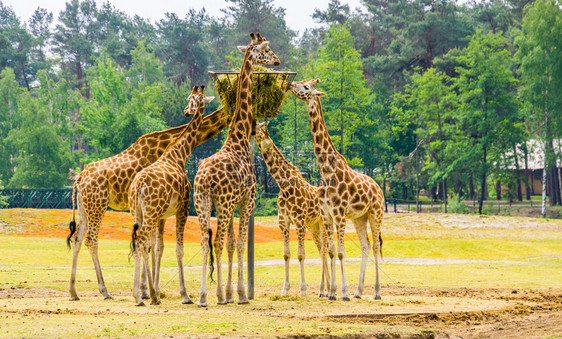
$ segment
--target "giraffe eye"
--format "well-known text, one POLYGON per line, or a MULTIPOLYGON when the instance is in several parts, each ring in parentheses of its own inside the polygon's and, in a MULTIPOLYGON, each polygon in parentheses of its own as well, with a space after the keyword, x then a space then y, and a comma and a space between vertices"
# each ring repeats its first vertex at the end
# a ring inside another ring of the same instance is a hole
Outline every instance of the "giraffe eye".
POLYGON ((304 86, 305 90, 309 90, 309 87, 308 86, 304 86))

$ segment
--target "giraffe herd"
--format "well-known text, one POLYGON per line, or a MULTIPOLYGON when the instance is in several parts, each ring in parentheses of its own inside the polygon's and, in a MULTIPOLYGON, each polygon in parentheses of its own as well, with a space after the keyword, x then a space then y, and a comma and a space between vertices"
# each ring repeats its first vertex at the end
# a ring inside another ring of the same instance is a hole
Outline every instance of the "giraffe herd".
POLYGON ((143 299, 151 299, 151 304, 160 304, 159 270, 164 246, 163 233, 165 220, 172 215, 176 215, 176 252, 181 299, 183 304, 192 304, 184 284, 183 261, 183 233, 189 210, 191 185, 185 171, 186 162, 194 148, 213 137, 230 124, 227 139, 219 151, 201 162, 194 180, 193 199, 201 230, 201 244, 203 260, 198 306, 207 306, 207 257, 214 251, 217 262, 217 304, 234 303, 232 274, 234 249, 237 253, 238 269, 237 292, 239 305, 248 303, 243 276, 243 262, 249 219, 254 209, 256 197, 256 178, 250 152, 250 138, 254 135, 268 169, 280 188, 278 199, 278 222, 284 241, 285 279, 281 294, 289 293, 289 231, 291 224, 296 228, 298 237, 297 257, 299 261, 301 276, 300 293, 305 296, 307 287, 304 277, 304 237, 308 228, 320 254, 322 271, 319 296, 336 300, 336 259, 341 263, 341 300, 350 301, 345 273, 345 250, 344 241, 346 220, 352 221, 361 245, 362 257, 359 281, 354 297, 361 298, 370 247, 367 224, 370 230, 376 270, 374 299, 380 299, 379 264, 384 197, 381 189, 373 179, 352 169, 333 145, 325 125, 320 98, 326 94, 314 89, 319 80, 292 82, 290 92, 306 103, 317 163, 321 177, 320 186, 313 186, 304 179, 297 168, 286 159, 273 142, 267 130, 267 122, 256 125, 252 109, 251 83, 254 64, 279 65, 279 60, 264 37, 252 33, 250 45, 238 47, 244 57, 238 80, 235 111, 232 118, 223 115, 220 109, 203 118, 205 105, 214 98, 204 96, 204 86, 193 88, 184 111, 185 116, 193 116, 188 124, 143 136, 121 154, 89 164, 80 174, 73 185, 73 214, 67 241, 74 251, 69 288, 70 300, 79 300, 75 285, 78 256, 84 236, 95 267, 99 290, 105 299, 113 299, 105 285, 97 252, 98 236, 101 222, 108 207, 118 210, 130 210, 133 222, 131 253, 135 260, 133 294, 136 305, 144 306, 143 299), (228 258, 228 274, 224 291, 221 259, 225 235, 228 258), (209 220, 214 206, 217 218, 217 229, 213 240, 209 220), (234 231, 234 210, 237 205, 241 208, 237 238, 234 231), (334 227, 337 235, 337 252, 334 243, 334 227), (75 214, 77 208, 79 216, 77 224, 75 214))

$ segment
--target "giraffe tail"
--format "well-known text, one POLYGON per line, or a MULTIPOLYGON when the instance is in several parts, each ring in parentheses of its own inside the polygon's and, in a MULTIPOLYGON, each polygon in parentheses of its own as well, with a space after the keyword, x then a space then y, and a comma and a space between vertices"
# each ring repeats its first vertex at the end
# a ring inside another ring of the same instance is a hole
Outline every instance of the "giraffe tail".
POLYGON ((209 276, 212 282, 214 282, 213 275, 212 277, 214 270, 214 257, 213 253, 212 236, 212 229, 208 227, 207 231, 209 235, 209 239, 208 242, 210 250, 209 249, 210 257, 210 271, 209 276))
POLYGON ((137 236, 136 233, 139 227, 138 223, 134 223, 133 229, 132 238, 130 245, 130 252, 128 256, 128 258, 129 262, 131 258, 134 253, 136 248, 136 244, 135 244, 137 236))
POLYGON ((131 238, 130 248, 130 252, 128 256, 128 257, 129 262, 134 253, 136 249, 136 246, 137 232, 140 226, 139 224, 142 224, 142 210, 141 206, 142 202, 142 196, 144 192, 144 188, 141 188, 139 193, 138 196, 136 209, 135 222, 133 226, 133 230, 131 238))
POLYGON ((381 259, 383 257, 382 246, 383 246, 383 242, 381 234, 381 232, 379 232, 379 239, 380 247, 379 247, 381 259))
POLYGON ((77 191, 76 186, 80 179, 80 176, 73 184, 72 197, 71 195, 72 203, 72 219, 69 225, 70 234, 68 236, 66 240, 68 248, 71 249, 71 239, 74 234, 76 231, 75 211, 76 203, 76 195, 77 191))

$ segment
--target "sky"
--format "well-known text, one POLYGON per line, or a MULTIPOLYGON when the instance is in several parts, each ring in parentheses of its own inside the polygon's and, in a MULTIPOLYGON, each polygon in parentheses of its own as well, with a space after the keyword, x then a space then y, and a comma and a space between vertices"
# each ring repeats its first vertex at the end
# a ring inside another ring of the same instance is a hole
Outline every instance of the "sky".
MULTIPOLYGON (((208 13, 212 16, 218 17, 222 16, 221 8, 227 8, 227 3, 223 0, 205 0, 203 1, 185 0, 109 0, 113 6, 131 16, 135 14, 150 20, 153 23, 163 18, 166 12, 172 12, 178 14, 182 18, 190 8, 194 8, 198 10, 204 7, 208 13)), ((311 17, 315 8, 323 10, 328 8, 329 0, 274 0, 273 2, 276 7, 281 7, 286 9, 286 14, 285 19, 288 27, 301 33, 307 28, 317 27, 318 26, 311 17)), ((59 12, 65 8, 66 0, 0 0, 5 5, 11 7, 19 18, 26 22, 31 16, 37 7, 42 7, 53 13, 56 23, 59 12)), ((364 8, 360 0, 339 0, 343 4, 348 4, 353 11, 358 7, 364 8)), ((108 0, 95 0, 99 6, 108 0)))

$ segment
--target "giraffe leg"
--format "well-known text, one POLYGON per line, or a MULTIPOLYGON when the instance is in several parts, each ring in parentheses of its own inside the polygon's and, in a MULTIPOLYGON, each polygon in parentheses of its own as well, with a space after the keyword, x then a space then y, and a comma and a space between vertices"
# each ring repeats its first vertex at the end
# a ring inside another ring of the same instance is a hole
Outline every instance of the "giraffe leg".
POLYGON ((282 234, 283 238, 283 256, 285 264, 285 279, 282 290, 281 294, 283 295, 287 294, 290 288, 289 275, 289 270, 291 251, 290 253, 289 225, 286 216, 285 201, 280 197, 278 200, 278 224, 282 234))
POLYGON ((312 235, 312 237, 318 250, 321 260, 321 280, 319 288, 319 297, 328 297, 327 290, 329 284, 329 274, 326 257, 326 251, 327 253, 325 242, 326 241, 324 233, 323 226, 320 220, 309 225, 309 229, 312 235))
POLYGON ((88 215, 94 215, 90 218, 88 218, 88 231, 86 235, 85 244, 89 251, 91 255, 94 266, 96 273, 98 284, 99 291, 103 295, 104 299, 114 299, 109 293, 106 288, 102 273, 98 255, 98 240, 99 230, 101 226, 101 222, 105 213, 107 206, 107 202, 105 198, 102 203, 98 205, 96 213, 88 213, 88 215), (104 206, 101 209, 99 206, 104 206))
POLYGON ((156 294, 161 298, 160 282, 159 284, 160 277, 161 261, 163 254, 164 247, 164 243, 163 239, 164 231, 165 220, 159 220, 157 223, 158 226, 155 230, 154 238, 155 246, 152 246, 153 249, 152 254, 152 270, 154 289, 156 294))
POLYGON ((335 275, 336 257, 336 252, 334 242, 334 227, 332 219, 328 212, 321 208, 321 213, 322 221, 324 225, 326 230, 327 244, 327 250, 331 261, 330 266, 331 274, 331 278, 328 291, 328 296, 329 300, 336 300, 336 291, 337 287, 335 275))
POLYGON ((354 295, 355 298, 360 298, 364 288, 364 282, 366 267, 369 255, 370 246, 368 237, 367 232, 367 226, 368 216, 366 215, 353 220, 354 226, 360 242, 361 247, 362 257, 359 280, 358 284, 357 289, 354 295))
MULTIPOLYGON (((211 216, 212 202, 209 193, 196 192, 194 194, 194 202, 200 226, 201 236, 201 244, 203 260, 202 263, 202 276, 199 294, 198 306, 203 307, 207 307, 207 289, 206 280, 207 264, 210 250, 209 243, 209 236, 208 232, 210 216, 211 216)), ((198 187, 196 183, 196 188, 198 187)))
MULTIPOLYGON (((215 249, 216 266, 217 274, 217 304, 222 305, 227 304, 222 284, 222 253, 224 242, 224 237, 226 232, 228 232, 229 223, 230 223, 234 209, 233 205, 226 204, 221 208, 217 209, 217 232, 214 243, 215 249)), ((228 272, 232 272, 230 267, 228 272)))
POLYGON ((251 194, 245 202, 240 205, 239 233, 237 241, 238 279, 237 289, 239 297, 238 304, 248 304, 249 302, 244 282, 244 271, 243 267, 244 261, 244 255, 246 243, 249 219, 255 207, 255 185, 251 190, 251 194))
POLYGON ((141 261, 142 259, 141 257, 138 246, 135 250, 134 255, 135 266, 134 271, 134 277, 133 296, 135 300, 136 304, 136 306, 145 306, 141 293, 140 287, 141 271, 141 261))
POLYGON ((179 283, 179 288, 180 294, 182 298, 182 304, 194 304, 187 293, 185 285, 183 264, 184 246, 183 240, 184 234, 185 223, 186 223, 189 211, 189 194, 188 196, 187 202, 183 202, 185 207, 180 210, 176 215, 176 254, 178 267, 179 283))
POLYGON ((140 288, 142 296, 142 299, 150 299, 150 296, 148 291, 147 276, 148 274, 152 274, 150 267, 146 267, 142 261, 141 259, 142 268, 141 273, 142 280, 140 284, 140 288))
POLYGON ((227 241, 228 265, 228 272, 226 288, 226 303, 234 303, 233 292, 232 273, 233 267, 233 259, 235 248, 236 240, 234 232, 233 217, 232 216, 228 225, 227 234, 227 241))
POLYGON ((87 215, 81 202, 81 196, 79 192, 77 198, 78 203, 79 219, 76 232, 73 239, 72 238, 73 244, 72 248, 73 252, 73 257, 71 275, 69 286, 69 291, 70 295, 69 300, 79 300, 76 290, 75 286, 77 265, 78 261, 78 257, 83 239, 85 233, 88 226, 88 220, 87 215))
POLYGON ((300 267, 301 280, 300 287, 300 293, 302 296, 306 296, 306 291, 307 287, 304 276, 304 270, 305 250, 304 246, 305 230, 304 219, 300 224, 296 225, 297 231, 298 240, 297 257, 299 261, 300 267))
POLYGON ((379 237, 381 233, 381 227, 383 215, 382 207, 378 209, 371 209, 369 216, 369 224, 371 231, 373 239, 373 253, 375 260, 376 275, 375 280, 375 288, 374 299, 377 300, 381 299, 380 291, 379 268, 379 264, 380 246, 379 237))
POLYGON ((343 215, 335 215, 334 220, 337 232, 338 244, 338 257, 340 261, 342 281, 341 286, 342 296, 342 300, 346 301, 350 300, 348 292, 348 286, 346 281, 345 270, 345 245, 344 241, 345 231, 345 219, 343 215))

